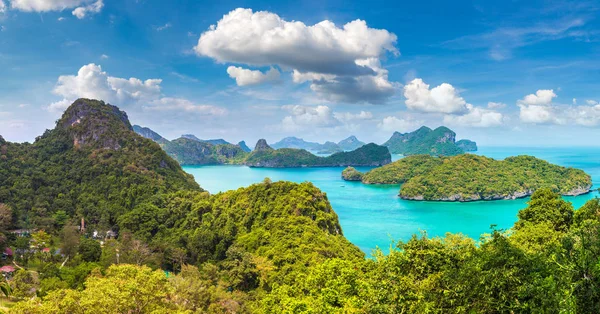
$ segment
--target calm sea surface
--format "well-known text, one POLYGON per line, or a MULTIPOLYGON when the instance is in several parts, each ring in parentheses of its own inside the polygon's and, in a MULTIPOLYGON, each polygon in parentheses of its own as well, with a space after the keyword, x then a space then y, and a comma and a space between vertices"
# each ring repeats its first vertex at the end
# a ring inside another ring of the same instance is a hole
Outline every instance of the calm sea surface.
MULTIPOLYGON (((527 199, 462 203, 419 202, 402 200, 397 197, 399 186, 395 185, 386 186, 366 185, 356 182, 346 182, 341 179, 342 168, 320 168, 280 169, 250 168, 243 166, 185 166, 184 170, 193 175, 202 187, 212 193, 234 189, 260 182, 267 176, 274 181, 283 180, 298 182, 310 181, 326 193, 334 209, 338 214, 343 231, 346 237, 368 254, 377 246, 387 251, 392 240, 407 240, 414 234, 424 230, 430 235, 443 235, 448 232, 461 233, 477 239, 484 233, 489 233, 491 225, 506 229, 511 227, 516 220, 517 212, 526 206, 527 199)), ((523 154, 532 155, 556 164, 582 169, 592 176, 595 190, 600 183, 600 148, 535 148, 513 147, 481 147, 478 154, 498 159, 523 154)), ((565 197, 577 208, 598 194, 594 193, 576 197, 565 197)), ((363 172, 370 168, 358 168, 363 172)))

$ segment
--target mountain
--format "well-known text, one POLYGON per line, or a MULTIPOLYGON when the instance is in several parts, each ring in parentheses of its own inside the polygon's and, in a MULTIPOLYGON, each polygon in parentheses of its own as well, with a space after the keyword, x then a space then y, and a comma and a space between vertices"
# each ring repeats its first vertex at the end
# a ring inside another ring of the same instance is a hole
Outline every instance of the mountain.
POLYGON ((343 149, 337 144, 333 142, 328 141, 321 145, 320 146, 317 152, 319 154, 331 154, 343 151, 343 149))
POLYGON ((463 149, 457 146, 455 141, 456 133, 446 127, 439 127, 434 130, 423 126, 415 131, 407 133, 394 132, 391 138, 382 145, 387 146, 392 154, 402 154, 406 156, 421 154, 427 154, 435 156, 451 156, 464 153, 463 149))
POLYGON ((269 167, 276 168, 299 167, 326 167, 349 166, 373 166, 384 165, 391 162, 391 156, 387 148, 372 143, 363 146, 351 152, 339 152, 326 157, 322 157, 316 156, 306 150, 302 149, 287 148, 275 149, 267 145, 265 140, 259 140, 254 151, 248 155, 244 163, 251 167, 269 167))
POLYGON ((318 150, 321 146, 321 144, 314 142, 307 142, 300 138, 294 137, 287 137, 271 145, 271 147, 275 149, 286 148, 292 148, 310 150, 318 150))
POLYGON ((138 125, 133 125, 133 131, 134 131, 138 134, 144 137, 152 140, 159 143, 167 141, 167 140, 157 133, 149 128, 145 127, 142 127, 138 125))
POLYGON ((237 144, 243 151, 247 152, 251 152, 251 149, 246 145, 245 141, 241 141, 237 144))
POLYGON ((220 144, 216 145, 206 141, 199 141, 183 137, 182 137, 175 140, 161 144, 161 146, 168 154, 182 165, 202 165, 225 164, 230 164, 243 159, 247 153, 238 145, 228 144, 220 144))
POLYGON ((183 138, 194 140, 196 141, 209 143, 213 145, 217 145, 232 144, 222 139, 215 139, 203 140, 196 137, 195 135, 191 134, 184 134, 180 137, 183 138))
POLYGON ((135 133, 125 112, 101 101, 86 99, 77 99, 64 113, 53 130, 48 130, 32 144, 19 144, 2 141, 0 149, 0 177, 1 181, 0 202, 13 207, 15 227, 24 228, 34 227, 50 230, 54 223, 54 215, 58 212, 70 219, 85 219, 87 224, 107 230, 118 223, 118 217, 132 210, 136 205, 161 193, 177 191, 183 189, 202 191, 192 177, 184 172, 176 161, 171 158, 154 142, 135 133))
POLYGON ((478 148, 476 142, 464 139, 456 142, 456 145, 460 148, 464 150, 462 151, 469 152, 474 152, 478 150, 478 148))
POLYGON ((349 137, 337 143, 337 144, 342 150, 347 151, 354 150, 364 145, 365 145, 365 143, 361 141, 360 141, 353 135, 349 137))

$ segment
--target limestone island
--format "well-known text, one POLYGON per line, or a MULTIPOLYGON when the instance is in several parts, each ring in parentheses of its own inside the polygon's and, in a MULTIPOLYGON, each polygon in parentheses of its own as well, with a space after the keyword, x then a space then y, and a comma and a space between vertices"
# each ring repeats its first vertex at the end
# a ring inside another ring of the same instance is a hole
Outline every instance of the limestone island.
POLYGON ((361 181, 366 184, 402 184, 398 195, 403 199, 421 201, 436 201, 463 202, 483 200, 504 200, 521 198, 529 196, 536 190, 543 187, 547 187, 562 195, 573 196, 589 193, 592 184, 590 175, 581 170, 554 165, 543 160, 530 156, 524 156, 509 157, 503 160, 497 160, 487 157, 470 154, 462 154, 451 157, 433 157, 429 155, 419 155, 409 156, 384 166, 372 170, 363 174, 352 168, 346 168, 342 174, 343 180, 356 181, 361 181))
POLYGON ((338 152, 326 157, 317 156, 303 149, 284 148, 278 149, 274 149, 267 144, 265 140, 259 140, 254 150, 246 157, 244 164, 251 167, 285 168, 294 167, 329 167, 352 166, 381 166, 391 163, 391 155, 386 147, 371 143, 358 148, 349 152, 338 152))

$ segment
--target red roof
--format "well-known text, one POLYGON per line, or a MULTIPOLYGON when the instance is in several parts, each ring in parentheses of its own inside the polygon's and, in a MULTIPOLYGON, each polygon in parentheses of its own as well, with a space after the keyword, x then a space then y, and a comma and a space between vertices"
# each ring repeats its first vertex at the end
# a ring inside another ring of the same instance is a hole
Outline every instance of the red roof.
POLYGON ((14 272, 15 270, 15 268, 11 266, 7 265, 5 266, 0 267, 0 272, 6 273, 7 272, 14 272))
POLYGON ((49 253, 50 251, 50 249, 48 248, 43 248, 42 251, 43 252, 49 253))

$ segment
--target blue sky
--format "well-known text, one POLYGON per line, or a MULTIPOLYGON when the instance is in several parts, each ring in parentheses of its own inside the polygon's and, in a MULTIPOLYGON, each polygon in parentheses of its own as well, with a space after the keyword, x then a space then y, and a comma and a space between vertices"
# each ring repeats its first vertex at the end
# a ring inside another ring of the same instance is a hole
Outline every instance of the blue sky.
POLYGON ((52 126, 67 105, 78 97, 101 98, 126 110, 132 122, 154 129, 169 139, 190 132, 201 138, 224 138, 233 142, 245 140, 252 145, 260 137, 272 142, 290 134, 314 141, 339 140, 353 134, 366 141, 384 142, 394 131, 407 132, 424 125, 435 127, 444 124, 457 132, 459 138, 475 139, 482 145, 553 146, 598 145, 590 140, 600 135, 600 44, 599 1, 389 1, 223 1, 216 3, 199 1, 109 0, 0 0, 0 135, 11 141, 30 141, 52 126))

